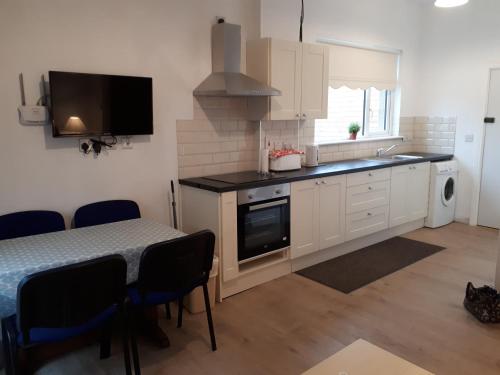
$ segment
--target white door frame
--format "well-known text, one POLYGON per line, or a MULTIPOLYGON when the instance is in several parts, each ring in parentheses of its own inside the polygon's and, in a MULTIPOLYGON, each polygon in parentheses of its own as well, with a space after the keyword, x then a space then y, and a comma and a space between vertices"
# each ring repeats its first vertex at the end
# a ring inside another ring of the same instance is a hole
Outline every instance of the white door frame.
MULTIPOLYGON (((479 208, 481 188, 483 173, 483 164, 485 144, 486 129, 486 125, 483 121, 480 129, 479 144, 478 167, 479 165, 478 171, 474 177, 475 182, 473 185, 473 189, 471 209, 470 220, 470 225, 477 226, 479 218, 479 208)), ((496 65, 491 67, 488 71, 487 89, 486 94, 486 99, 484 107, 484 117, 486 117, 488 113, 488 109, 492 71, 496 70, 500 70, 500 65, 496 65)))

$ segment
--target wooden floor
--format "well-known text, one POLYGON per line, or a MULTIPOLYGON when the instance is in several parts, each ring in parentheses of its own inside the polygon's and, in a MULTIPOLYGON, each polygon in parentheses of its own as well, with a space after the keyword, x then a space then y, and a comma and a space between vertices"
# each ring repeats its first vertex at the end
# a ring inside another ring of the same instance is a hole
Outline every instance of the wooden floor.
MULTIPOLYGON (((184 327, 176 330, 174 321, 162 323, 170 337, 172 345, 169 349, 156 349, 147 342, 141 342, 141 350, 143 373, 187 375, 206 374, 299 374, 358 339, 362 338, 437 374, 500 374, 500 326, 482 325, 466 313, 462 306, 465 285, 469 280, 476 284, 492 284, 496 258, 497 230, 471 227, 457 223, 437 230, 423 229, 411 233, 406 237, 444 246, 445 250, 347 295, 294 274, 279 279, 227 299, 214 310, 219 350, 213 354, 210 350, 205 315, 186 315, 184 327)), ((39 374, 121 374, 123 370, 119 346, 114 346, 112 359, 98 361, 97 345, 70 355, 41 369, 39 374)))

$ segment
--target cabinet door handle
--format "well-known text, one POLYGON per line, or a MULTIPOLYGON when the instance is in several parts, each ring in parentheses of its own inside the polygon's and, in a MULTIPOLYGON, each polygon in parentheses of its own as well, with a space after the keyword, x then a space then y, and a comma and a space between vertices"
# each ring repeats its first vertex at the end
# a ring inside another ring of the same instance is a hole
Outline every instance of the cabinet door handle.
POLYGON ((321 181, 322 184, 326 184, 326 182, 325 181, 321 181))
POLYGON ((372 188, 371 185, 370 187, 369 185, 368 190, 370 190, 371 192, 372 188))
POLYGON ((298 118, 301 116, 297 113, 295 116, 298 118))
POLYGON ((369 177, 372 177, 372 173, 370 171, 368 174, 369 177))
POLYGON ((320 182, 318 181, 315 182, 316 185, 320 185, 320 182))
POLYGON ((367 215, 368 216, 372 216, 372 213, 368 212, 367 215))

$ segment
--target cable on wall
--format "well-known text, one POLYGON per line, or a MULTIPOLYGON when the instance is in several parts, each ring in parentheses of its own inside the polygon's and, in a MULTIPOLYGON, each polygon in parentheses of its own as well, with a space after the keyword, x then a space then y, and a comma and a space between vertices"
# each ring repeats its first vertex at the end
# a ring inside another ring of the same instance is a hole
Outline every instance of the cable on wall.
POLYGON ((303 31, 304 13, 304 0, 301 0, 301 10, 300 23, 299 40, 301 43, 303 39, 303 31))

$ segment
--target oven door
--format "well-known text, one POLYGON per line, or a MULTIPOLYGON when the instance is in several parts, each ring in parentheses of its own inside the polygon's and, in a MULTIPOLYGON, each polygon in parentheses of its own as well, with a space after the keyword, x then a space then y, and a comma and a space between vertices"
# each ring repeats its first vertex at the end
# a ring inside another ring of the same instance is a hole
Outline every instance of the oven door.
POLYGON ((238 207, 238 260, 240 264, 262 256, 272 252, 278 251, 290 245, 290 210, 289 197, 283 197, 274 199, 240 205, 238 207))

